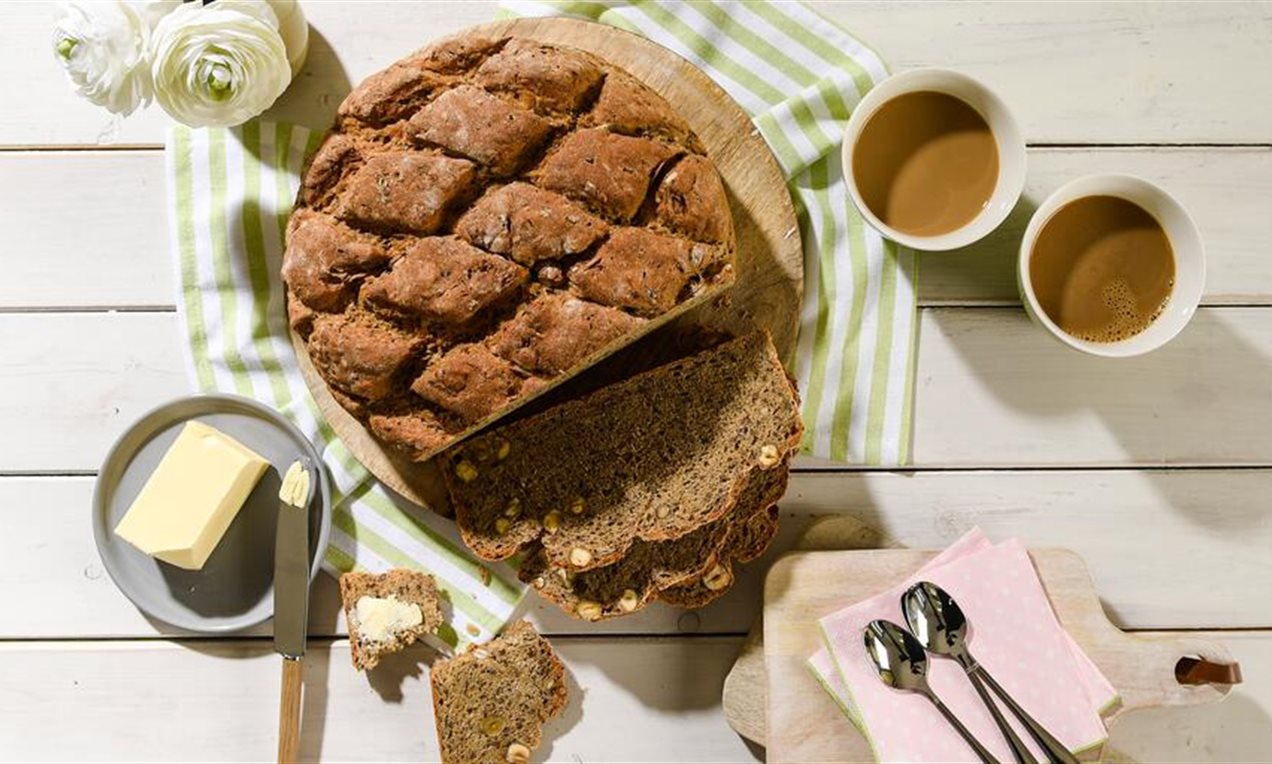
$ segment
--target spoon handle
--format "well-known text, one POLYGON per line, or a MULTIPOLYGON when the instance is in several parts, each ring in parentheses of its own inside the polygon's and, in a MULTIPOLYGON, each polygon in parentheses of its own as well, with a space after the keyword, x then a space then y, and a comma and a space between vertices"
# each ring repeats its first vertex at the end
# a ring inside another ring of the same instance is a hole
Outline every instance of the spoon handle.
POLYGON ((1039 723, 1034 719, 1003 689, 983 667, 978 664, 968 670, 969 676, 981 678, 994 691, 1025 726, 1030 735, 1038 745, 1042 747, 1051 760, 1060 764, 1078 764, 1076 757, 1061 743, 1039 723))
POLYGON ((995 722, 1012 750, 1015 760, 1020 764, 1037 764, 1037 761, 1004 717, 984 686, 978 674, 969 672, 968 677, 975 690, 993 717, 995 722))
POLYGON ((1000 764, 996 758, 985 748, 945 705, 934 695, 928 695, 929 699, 972 749, 984 764, 1000 764))

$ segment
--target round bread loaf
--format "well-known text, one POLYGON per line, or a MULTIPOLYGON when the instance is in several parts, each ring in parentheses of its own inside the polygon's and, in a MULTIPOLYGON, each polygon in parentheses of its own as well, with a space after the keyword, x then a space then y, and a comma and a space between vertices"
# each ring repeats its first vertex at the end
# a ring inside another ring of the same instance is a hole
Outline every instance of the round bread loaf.
POLYGON ((421 51, 366 79, 340 106, 336 123, 308 163, 288 229, 282 272, 290 320, 334 398, 381 438, 422 460, 725 288, 733 279, 735 235, 722 183, 695 134, 661 97, 623 71, 585 52, 523 39, 457 36, 421 51))

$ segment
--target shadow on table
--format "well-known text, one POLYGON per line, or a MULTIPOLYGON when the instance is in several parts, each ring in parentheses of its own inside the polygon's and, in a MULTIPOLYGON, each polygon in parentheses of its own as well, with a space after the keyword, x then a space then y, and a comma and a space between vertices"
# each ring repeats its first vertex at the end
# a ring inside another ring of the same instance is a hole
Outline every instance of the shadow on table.
MULTIPOLYGON (((1175 340, 1154 352, 1130 359, 1105 359, 1084 355, 1056 343, 1034 326, 1028 329, 1036 338, 1027 353, 1004 359, 1004 348, 970 332, 948 331, 949 340, 968 366, 1005 406, 1041 423, 1092 411, 1122 446, 1126 461, 1136 465, 1213 464, 1216 452, 1229 451, 1222 464, 1267 463, 1272 455, 1256 453, 1235 454, 1227 444, 1235 440, 1252 440, 1272 429, 1272 407, 1262 406, 1233 411, 1231 396, 1253 401, 1266 396, 1264 385, 1272 375, 1272 363, 1229 326, 1229 309, 1201 310, 1175 340), (1039 366, 1048 377, 1048 396, 1022 382, 1022 378, 1037 378, 1039 366), (1036 367, 1027 374, 1010 374, 1003 367, 1021 360, 1036 367)), ((1199 524, 1222 522, 1222 526, 1208 530, 1243 531, 1215 512, 1198 512, 1196 502, 1174 495, 1169 481, 1153 480, 1165 502, 1199 524)), ((1029 323, 1023 311, 1013 312, 1015 321, 1029 323)), ((1260 524, 1264 518, 1249 517, 1249 525, 1260 524)), ((1100 463, 1094 462, 1083 466, 1098 468, 1100 463)))
POLYGON ((328 680, 333 651, 329 649, 308 650, 306 655, 301 715, 300 758, 306 761, 321 761, 328 707, 328 680))
POLYGON ((1201 760, 1221 762, 1266 762, 1272 747, 1272 716, 1252 698, 1241 694, 1239 687, 1233 695, 1222 702, 1202 706, 1146 709, 1128 712, 1113 728, 1110 738, 1111 745, 1136 761, 1172 762, 1192 762, 1201 760))
POLYGON ((1004 222, 994 231, 979 242, 949 252, 918 253, 917 268, 920 284, 925 285, 930 293, 936 293, 947 299, 954 296, 991 294, 991 302, 1014 301, 1017 295, 1016 270, 1019 247, 1025 230, 1038 205, 1032 198, 1022 195, 1004 222))
POLYGON ((425 669, 430 669, 435 662, 443 658, 432 646, 417 645, 408 649, 386 655, 375 668, 365 673, 367 682, 383 701, 390 703, 401 703, 403 699, 403 685, 407 679, 420 679, 424 677, 425 669))
POLYGON ((266 119, 302 125, 316 129, 324 130, 332 123, 338 106, 351 89, 349 77, 338 55, 324 36, 311 25, 309 32, 309 47, 305 63, 285 92, 264 115, 266 119))

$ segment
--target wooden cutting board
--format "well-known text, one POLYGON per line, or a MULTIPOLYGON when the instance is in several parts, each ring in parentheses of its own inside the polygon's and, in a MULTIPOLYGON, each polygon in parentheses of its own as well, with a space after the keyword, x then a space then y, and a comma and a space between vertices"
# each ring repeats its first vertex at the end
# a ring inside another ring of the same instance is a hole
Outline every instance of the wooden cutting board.
MULTIPOLYGON (((748 117, 728 95, 699 70, 674 53, 635 34, 604 25, 573 19, 511 19, 473 27, 472 32, 496 36, 512 34, 581 49, 598 55, 631 73, 660 94, 678 111, 703 142, 724 181, 735 225, 737 241, 736 281, 727 298, 704 304, 678 321, 706 320, 718 327, 750 322, 768 329, 784 359, 793 357, 803 285, 803 252, 797 219, 780 167, 748 117)), ((292 339, 307 384, 328 423, 356 458, 384 483, 412 502, 445 512, 446 498, 435 465, 414 463, 381 444, 333 399, 309 360, 302 341, 293 332, 292 339)))
MULTIPOLYGON (((913 550, 795 552, 775 562, 766 579, 763 617, 768 696, 767 759, 770 763, 872 761, 867 743, 805 668, 805 661, 821 644, 817 621, 834 610, 884 590, 915 571, 938 552, 913 550)), ((1108 621, 1083 560, 1070 550, 1041 548, 1030 552, 1057 617, 1117 688, 1123 703, 1106 718, 1110 724, 1128 710, 1154 706, 1204 703, 1222 699, 1232 688, 1224 685, 1180 685, 1175 678, 1175 665, 1182 656, 1198 656, 1217 663, 1233 662, 1226 648, 1213 642, 1185 637, 1151 638, 1124 633, 1108 621)))

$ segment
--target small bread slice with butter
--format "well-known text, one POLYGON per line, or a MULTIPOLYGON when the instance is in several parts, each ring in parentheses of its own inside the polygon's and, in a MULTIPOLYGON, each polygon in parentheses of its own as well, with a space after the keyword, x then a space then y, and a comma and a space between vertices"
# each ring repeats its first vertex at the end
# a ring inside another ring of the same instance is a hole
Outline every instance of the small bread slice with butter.
POLYGON ((394 569, 382 574, 353 572, 342 574, 339 582, 349 635, 353 666, 359 670, 375 669, 383 656, 401 650, 426 635, 436 633, 443 619, 435 580, 431 574, 405 569, 394 569))

